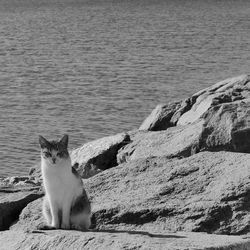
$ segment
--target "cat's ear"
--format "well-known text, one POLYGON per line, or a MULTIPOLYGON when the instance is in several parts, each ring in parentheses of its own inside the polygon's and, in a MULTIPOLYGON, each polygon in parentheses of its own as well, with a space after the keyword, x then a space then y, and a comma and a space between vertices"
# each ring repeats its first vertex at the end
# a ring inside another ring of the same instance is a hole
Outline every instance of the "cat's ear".
POLYGON ((39 135, 39 143, 41 148, 47 148, 49 144, 49 143, 43 136, 39 135))
POLYGON ((67 134, 63 136, 59 142, 59 144, 63 146, 65 148, 69 147, 68 146, 68 135, 67 134))

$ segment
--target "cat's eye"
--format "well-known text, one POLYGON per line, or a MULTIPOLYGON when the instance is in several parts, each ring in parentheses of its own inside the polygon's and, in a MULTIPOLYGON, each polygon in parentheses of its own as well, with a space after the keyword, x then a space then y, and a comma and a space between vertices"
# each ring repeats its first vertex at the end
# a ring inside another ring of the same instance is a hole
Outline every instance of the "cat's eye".
POLYGON ((58 157, 62 157, 63 155, 63 153, 62 152, 58 152, 57 155, 58 157))
POLYGON ((51 157, 52 156, 51 153, 47 152, 44 152, 45 157, 51 157))

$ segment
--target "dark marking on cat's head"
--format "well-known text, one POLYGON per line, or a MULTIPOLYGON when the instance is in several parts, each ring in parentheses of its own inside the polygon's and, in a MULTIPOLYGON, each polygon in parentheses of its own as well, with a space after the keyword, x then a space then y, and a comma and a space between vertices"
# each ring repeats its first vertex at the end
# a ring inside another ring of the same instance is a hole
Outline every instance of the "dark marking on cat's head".
POLYGON ((39 135, 39 143, 41 148, 44 148, 49 147, 49 143, 43 136, 39 135))
POLYGON ((67 158, 69 157, 68 148, 67 150, 68 144, 68 135, 64 135, 60 141, 56 141, 54 140, 50 141, 46 140, 43 136, 39 136, 39 142, 41 149, 41 154, 43 158, 48 159, 50 160, 52 164, 56 164, 57 162, 57 158, 67 158))
POLYGON ((60 146, 67 149, 68 145, 68 136, 66 133, 61 139, 59 142, 60 146))

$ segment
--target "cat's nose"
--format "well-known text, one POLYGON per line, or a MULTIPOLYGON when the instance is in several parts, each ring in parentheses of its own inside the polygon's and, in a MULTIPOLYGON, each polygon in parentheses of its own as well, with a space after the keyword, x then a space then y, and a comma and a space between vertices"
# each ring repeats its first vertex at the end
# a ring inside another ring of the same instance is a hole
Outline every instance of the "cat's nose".
POLYGON ((52 162, 55 163, 56 162, 56 158, 52 157, 52 162))

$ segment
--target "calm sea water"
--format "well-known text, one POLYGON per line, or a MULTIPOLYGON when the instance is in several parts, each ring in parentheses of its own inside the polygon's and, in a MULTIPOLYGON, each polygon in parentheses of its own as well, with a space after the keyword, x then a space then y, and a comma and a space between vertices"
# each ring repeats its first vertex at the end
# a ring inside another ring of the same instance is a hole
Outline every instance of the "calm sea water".
POLYGON ((58 138, 65 133, 70 134, 70 148, 76 147, 87 141, 136 128, 158 103, 164 103, 189 96, 198 90, 225 78, 243 73, 248 73, 250 68, 250 1, 210 0, 130 0, 104 0, 100 1, 68 0, 55 1, 51 0, 0 0, 0 176, 26 174, 29 167, 39 159, 38 133, 48 138, 58 138))

